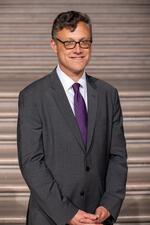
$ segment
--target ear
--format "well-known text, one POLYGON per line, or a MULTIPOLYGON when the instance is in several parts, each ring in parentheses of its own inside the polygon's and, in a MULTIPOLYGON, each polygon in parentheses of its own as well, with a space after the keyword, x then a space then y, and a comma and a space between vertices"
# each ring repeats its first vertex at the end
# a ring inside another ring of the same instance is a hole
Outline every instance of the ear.
POLYGON ((50 45, 54 52, 55 53, 57 53, 57 46, 55 41, 53 40, 55 39, 51 39, 50 41, 50 45))

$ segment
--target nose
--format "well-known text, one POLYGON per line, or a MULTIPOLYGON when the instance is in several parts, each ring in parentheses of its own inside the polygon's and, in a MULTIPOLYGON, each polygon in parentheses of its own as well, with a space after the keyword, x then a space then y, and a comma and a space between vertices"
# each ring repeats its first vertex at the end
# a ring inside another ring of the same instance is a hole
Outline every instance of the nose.
POLYGON ((80 54, 82 50, 82 48, 81 48, 79 43, 76 43, 76 45, 74 49, 74 51, 78 54, 80 54))

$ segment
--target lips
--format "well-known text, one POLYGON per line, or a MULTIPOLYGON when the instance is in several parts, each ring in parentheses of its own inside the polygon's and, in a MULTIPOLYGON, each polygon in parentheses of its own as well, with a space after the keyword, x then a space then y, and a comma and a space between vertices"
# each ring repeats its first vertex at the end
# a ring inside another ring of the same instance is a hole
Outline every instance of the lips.
POLYGON ((77 56, 75 57, 69 57, 72 59, 78 59, 76 60, 80 59, 83 59, 85 57, 83 56, 77 56))

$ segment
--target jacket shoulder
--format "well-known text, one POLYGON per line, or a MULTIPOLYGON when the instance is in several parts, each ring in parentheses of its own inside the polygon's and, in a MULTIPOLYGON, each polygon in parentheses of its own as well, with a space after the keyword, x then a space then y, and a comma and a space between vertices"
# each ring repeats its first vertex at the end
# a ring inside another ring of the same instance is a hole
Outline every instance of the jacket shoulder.
POLYGON ((43 77, 39 79, 34 81, 28 85, 20 91, 19 96, 21 95, 26 96, 32 96, 32 97, 36 96, 36 97, 40 96, 49 88, 50 80, 51 73, 48 74, 43 77))
POLYGON ((94 77, 89 75, 87 75, 88 79, 92 84, 93 82, 93 84, 97 90, 103 91, 107 93, 117 92, 115 91, 117 91, 116 87, 115 87, 109 83, 105 81, 94 77))

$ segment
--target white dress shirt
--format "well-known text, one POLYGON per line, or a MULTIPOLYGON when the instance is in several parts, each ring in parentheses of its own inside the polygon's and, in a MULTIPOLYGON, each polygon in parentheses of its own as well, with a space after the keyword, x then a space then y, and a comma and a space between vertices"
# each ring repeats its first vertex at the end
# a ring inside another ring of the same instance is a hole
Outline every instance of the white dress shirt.
MULTIPOLYGON (((67 75, 62 71, 59 65, 58 65, 56 69, 58 76, 63 86, 67 97, 73 112, 75 115, 74 110, 74 91, 72 87, 72 86, 75 82, 67 75)), ((88 109, 87 98, 87 88, 86 77, 85 70, 82 76, 78 81, 78 82, 80 85, 80 89, 79 89, 82 96, 83 96, 86 106, 87 110, 88 109)))

